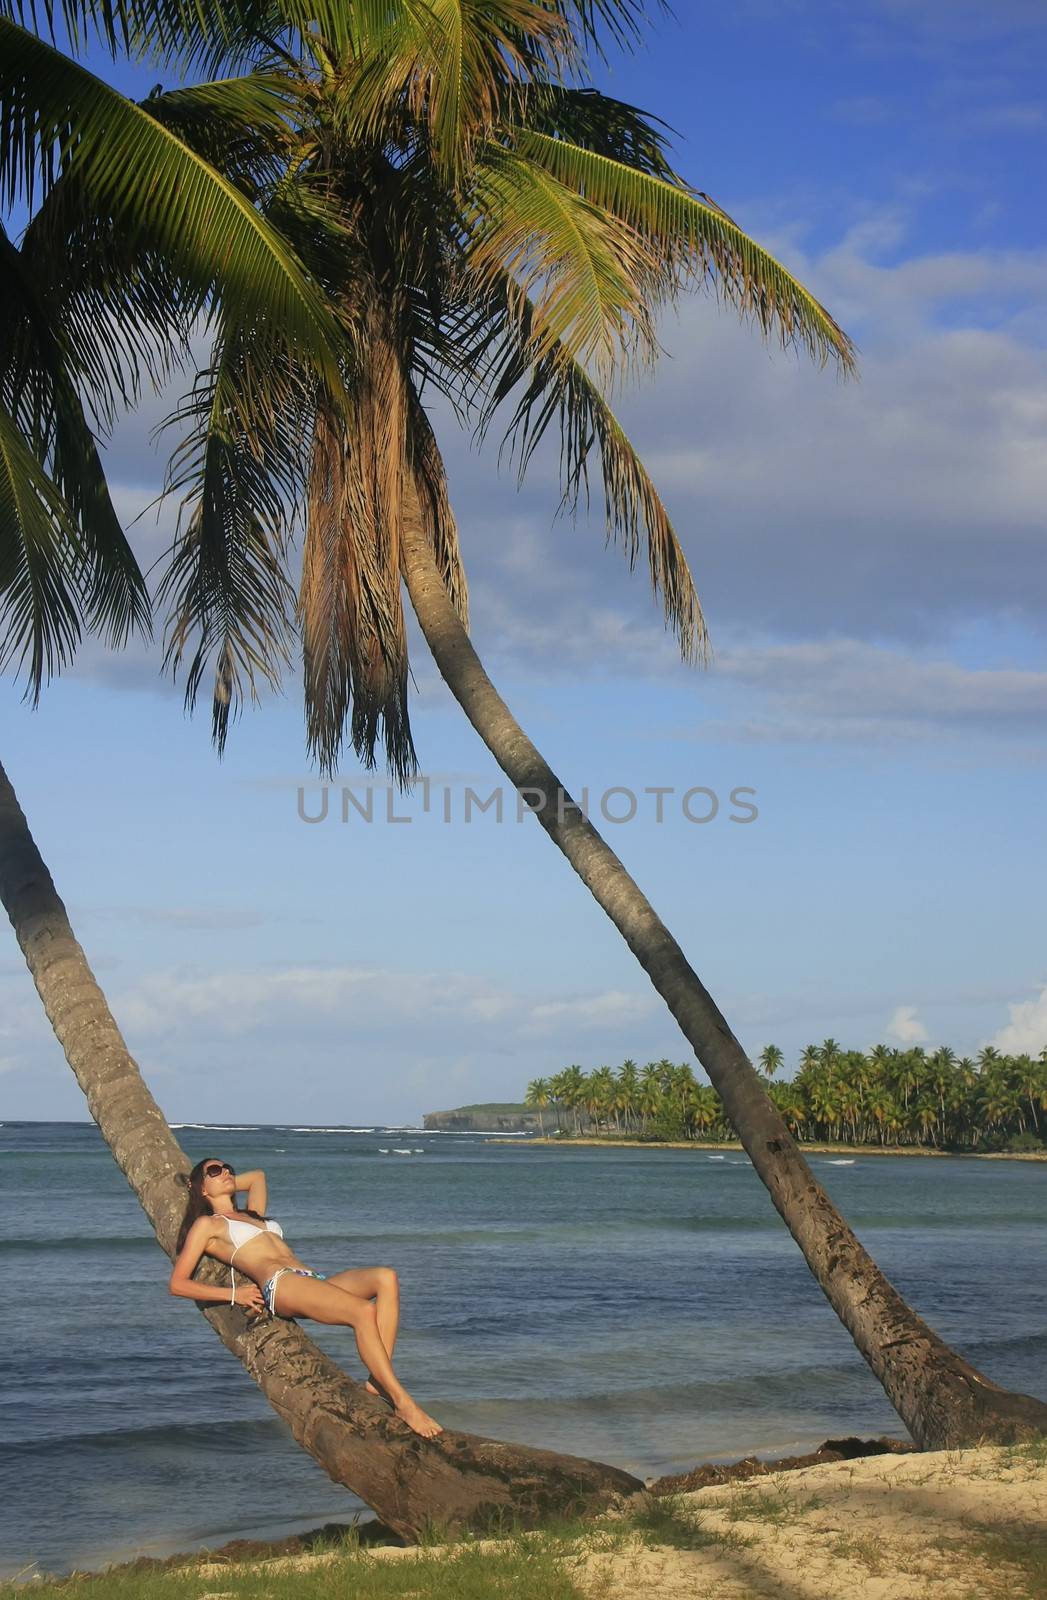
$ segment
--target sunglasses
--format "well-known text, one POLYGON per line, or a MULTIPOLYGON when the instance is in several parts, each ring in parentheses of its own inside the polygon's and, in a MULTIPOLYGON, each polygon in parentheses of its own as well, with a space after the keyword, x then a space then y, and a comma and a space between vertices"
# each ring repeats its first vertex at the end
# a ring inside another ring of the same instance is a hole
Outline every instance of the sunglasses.
POLYGON ((204 1176, 210 1178, 217 1177, 223 1172, 228 1172, 235 1177, 235 1170, 227 1163, 220 1163, 214 1162, 207 1165, 204 1169, 204 1176))

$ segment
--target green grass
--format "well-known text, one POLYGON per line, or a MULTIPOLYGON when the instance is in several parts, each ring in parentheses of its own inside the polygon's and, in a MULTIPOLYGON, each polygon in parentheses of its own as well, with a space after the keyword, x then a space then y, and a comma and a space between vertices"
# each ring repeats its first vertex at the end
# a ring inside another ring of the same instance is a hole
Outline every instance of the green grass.
POLYGON ((675 1495, 648 1496, 645 1504, 631 1513, 627 1524, 646 1544, 690 1551, 713 1548, 741 1548, 751 1542, 736 1532, 717 1532, 706 1527, 701 1513, 685 1507, 682 1497, 675 1495))
POLYGON ((1027 1528, 1019 1525, 1005 1530, 984 1528, 968 1547, 998 1571, 1001 1567, 1009 1568, 1007 1593, 1015 1599, 1026 1596, 1031 1600, 1042 1600, 1047 1593, 1047 1545, 1044 1541, 1042 1528, 1032 1526, 1027 1528))
MULTIPOLYGON (((636 1544, 694 1552, 743 1550, 756 1542, 753 1532, 742 1527, 710 1528, 708 1513, 729 1524, 759 1523, 782 1529, 825 1503, 816 1495, 790 1493, 785 1485, 756 1480, 694 1508, 683 1495, 639 1496, 622 1514, 593 1521, 569 1515, 548 1522, 539 1532, 524 1532, 510 1515, 499 1516, 481 1537, 503 1541, 496 1549, 481 1547, 477 1533, 451 1537, 435 1523, 425 1529, 416 1553, 392 1558, 374 1554, 355 1527, 309 1539, 309 1554, 325 1556, 324 1563, 300 1572, 258 1559, 242 1566, 214 1563, 209 1574, 200 1569, 206 1558, 189 1558, 184 1566, 126 1570, 33 1582, 31 1591, 54 1600, 299 1600, 584 1600, 575 1565, 591 1555, 612 1555, 636 1544)), ((930 1549, 992 1569, 993 1585, 977 1593, 980 1600, 1043 1600, 1047 1595, 1047 1552, 1039 1529, 986 1523, 968 1525, 963 1538, 930 1540, 930 1549)), ((854 1538, 841 1528, 831 1553, 856 1562, 873 1575, 887 1569, 892 1557, 881 1552, 872 1534, 854 1538)), ((1001 1450, 1001 1465, 1046 1464, 1047 1439, 1001 1450)), ((0 1600, 25 1600, 27 1587, 0 1584, 0 1600)), ((586 1579, 585 1600, 598 1600, 600 1590, 591 1569, 586 1579)), ((960 1587, 955 1600, 970 1600, 960 1587)))
MULTIPOLYGON (((357 1528, 310 1541, 309 1555, 328 1558, 320 1565, 297 1571, 256 1559, 247 1564, 214 1563, 210 1572, 200 1570, 207 1557, 194 1558, 182 1566, 133 1570, 115 1568, 109 1572, 33 1582, 32 1591, 55 1600, 290 1600, 582 1600, 583 1593, 572 1577, 572 1565, 590 1555, 612 1555, 635 1543, 686 1550, 742 1548, 750 1542, 740 1533, 711 1531, 677 1496, 644 1497, 623 1516, 593 1521, 567 1516, 547 1522, 540 1531, 525 1532, 509 1517, 499 1518, 482 1536, 470 1533, 452 1537, 435 1522, 423 1531, 416 1554, 389 1559, 374 1554, 361 1540, 357 1528), (503 1540, 499 1549, 483 1549, 479 1538, 503 1540)), ((0 1583, 0 1600, 25 1600, 26 1589, 0 1583)), ((589 1576, 586 1600, 593 1600, 593 1578, 589 1576)))
POLYGON ((796 1499, 784 1486, 767 1489, 752 1487, 715 1503, 715 1509, 732 1522, 761 1522, 780 1527, 785 1526, 811 1510, 818 1509, 825 1503, 815 1494, 796 1499))
POLYGON ((1047 1593, 1047 1550, 1041 1525, 1010 1524, 1004 1527, 994 1524, 975 1524, 964 1538, 938 1538, 934 1546, 944 1555, 985 1563, 990 1573, 979 1580, 979 1587, 971 1592, 971 1600, 976 1594, 979 1600, 1042 1600, 1047 1593))
MULTIPOLYGON (((513 1541, 503 1550, 488 1552, 463 1544, 439 1555, 425 1551, 399 1559, 381 1559, 362 1551, 339 1552, 326 1564, 306 1570, 268 1571, 264 1566, 202 1573, 197 1566, 140 1573, 118 1572, 32 1584, 33 1594, 45 1593, 54 1600, 217 1600, 368 1600, 508 1600, 580 1600, 581 1593, 552 1546, 540 1541, 513 1541)), ((5 1599, 27 1591, 4 1586, 5 1599)))
POLYGON ((1021 1465, 1040 1467, 1047 1466, 1047 1434, 1013 1445, 1003 1448, 1000 1465, 1011 1468, 1021 1465))

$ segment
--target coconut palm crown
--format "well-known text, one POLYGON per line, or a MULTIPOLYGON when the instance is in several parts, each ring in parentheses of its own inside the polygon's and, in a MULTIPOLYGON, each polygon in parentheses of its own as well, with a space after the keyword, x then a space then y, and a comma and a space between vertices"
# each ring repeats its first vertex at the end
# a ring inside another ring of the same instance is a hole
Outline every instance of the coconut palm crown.
MULTIPOLYGON (((688 563, 657 491, 609 404, 613 383, 655 359, 655 317, 688 284, 705 285, 766 332, 850 371, 852 343, 815 299, 705 195, 691 190, 670 166, 662 128, 638 110, 594 90, 584 78, 586 55, 608 31, 626 41, 639 26, 639 6, 545 0, 368 0, 296 27, 286 10, 266 8, 227 35, 215 59, 252 66, 250 93, 282 97, 285 114, 254 167, 244 154, 230 180, 249 189, 261 214, 323 287, 340 318, 339 396, 316 366, 297 358, 277 321, 231 299, 220 304, 210 362, 172 421, 185 429, 168 477, 185 513, 157 592, 168 609, 166 665, 185 668, 187 703, 213 683, 213 735, 223 749, 231 717, 261 681, 277 686, 301 636, 308 744, 325 775, 335 769, 347 734, 358 757, 372 769, 382 741, 390 774, 406 787, 418 771, 407 705, 408 655, 401 595, 401 539, 405 525, 422 525, 453 607, 468 627, 467 586, 442 458, 425 397, 440 394, 485 437, 497 414, 504 418, 503 447, 522 475, 547 429, 559 438, 564 507, 575 509, 597 463, 610 538, 621 539, 631 567, 645 541, 650 578, 687 662, 708 659, 707 632, 688 563)), ((153 112, 166 118, 179 96, 158 96, 153 112)))

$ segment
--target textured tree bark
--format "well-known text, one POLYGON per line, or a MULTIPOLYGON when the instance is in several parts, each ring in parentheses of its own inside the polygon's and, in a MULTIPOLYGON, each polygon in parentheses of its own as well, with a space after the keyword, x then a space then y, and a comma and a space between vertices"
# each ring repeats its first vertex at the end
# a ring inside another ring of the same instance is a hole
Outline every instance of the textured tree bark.
POLYGON ((441 675, 488 749, 624 938, 673 1014, 719 1095, 745 1149, 817 1281, 917 1443, 928 1449, 954 1448, 986 1441, 1006 1442, 1047 1431, 1047 1403, 994 1385, 952 1350, 911 1309, 873 1261, 816 1180, 729 1025, 653 907, 524 732, 489 679, 447 594, 417 515, 405 518, 400 564, 415 613, 441 675))
MULTIPOLYGON (((623 1471, 584 1459, 448 1431, 423 1441, 324 1355, 293 1322, 273 1317, 251 1327, 240 1308, 205 1306, 203 1313, 227 1348, 238 1357, 296 1438, 333 1480, 356 1492, 395 1532, 412 1539, 432 1522, 453 1529, 486 1527, 507 1515, 533 1527, 552 1511, 592 1512, 643 1488, 641 1483, 623 1471)), ((171 1256, 186 1199, 182 1181, 190 1167, 130 1054, 78 942, 4 770, 0 766, 0 894, 49 1019, 110 1150, 141 1203, 163 1249, 171 1256)), ((217 1263, 205 1262, 197 1276, 212 1282, 230 1281, 217 1263)))

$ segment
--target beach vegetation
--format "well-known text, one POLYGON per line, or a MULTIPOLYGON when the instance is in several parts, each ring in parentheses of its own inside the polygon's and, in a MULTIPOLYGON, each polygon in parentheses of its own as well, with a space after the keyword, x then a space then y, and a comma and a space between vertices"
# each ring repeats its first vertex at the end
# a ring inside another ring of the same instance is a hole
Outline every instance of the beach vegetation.
MULTIPOLYGON (((990 1046, 973 1058, 959 1058, 947 1045, 930 1052, 921 1046, 902 1048, 879 1044, 867 1050, 844 1049, 832 1040, 804 1047, 791 1077, 778 1079, 768 1070, 763 1085, 797 1141, 852 1146, 905 1147, 966 1152, 1047 1153, 1047 1043, 1036 1058, 1028 1054, 1008 1055, 990 1046)), ((540 1081, 561 1127, 566 1118, 579 1134, 673 1141, 724 1142, 735 1132, 717 1090, 699 1081, 690 1065, 663 1060, 638 1068, 628 1059, 616 1071, 604 1065, 587 1073, 575 1064, 540 1081)), ((784 1051, 768 1045, 761 1058, 777 1072, 785 1063, 784 1051)))
POLYGON ((750 1541, 735 1529, 716 1529, 709 1527, 703 1510, 688 1505, 681 1494, 642 1496, 642 1504, 629 1510, 628 1525, 642 1539, 650 1545, 686 1550, 720 1549, 742 1549, 750 1541))
MULTIPOLYGON (((123 1569, 59 1580, 37 1580, 32 1592, 86 1600, 263 1600, 406 1600, 581 1600, 583 1592, 573 1579, 565 1548, 547 1541, 510 1540, 501 1548, 459 1544, 435 1550, 412 1551, 392 1560, 361 1551, 238 1564, 157 1568, 146 1572, 123 1569)), ((4 1587, 0 1592, 12 1600, 26 1590, 4 1587)))
POLYGON ((941 1555, 951 1557, 962 1571, 962 1564, 978 1564, 988 1576, 966 1593, 974 1600, 1042 1600, 1047 1591, 1047 1544, 1042 1523, 1014 1522, 972 1523, 962 1537, 941 1536, 933 1542, 941 1555))
POLYGON ((748 1484, 720 1500, 707 1502, 709 1509, 714 1509, 731 1522, 757 1522, 779 1527, 791 1524, 811 1511, 819 1508, 825 1503, 815 1494, 795 1494, 784 1481, 772 1481, 769 1486, 748 1484))

